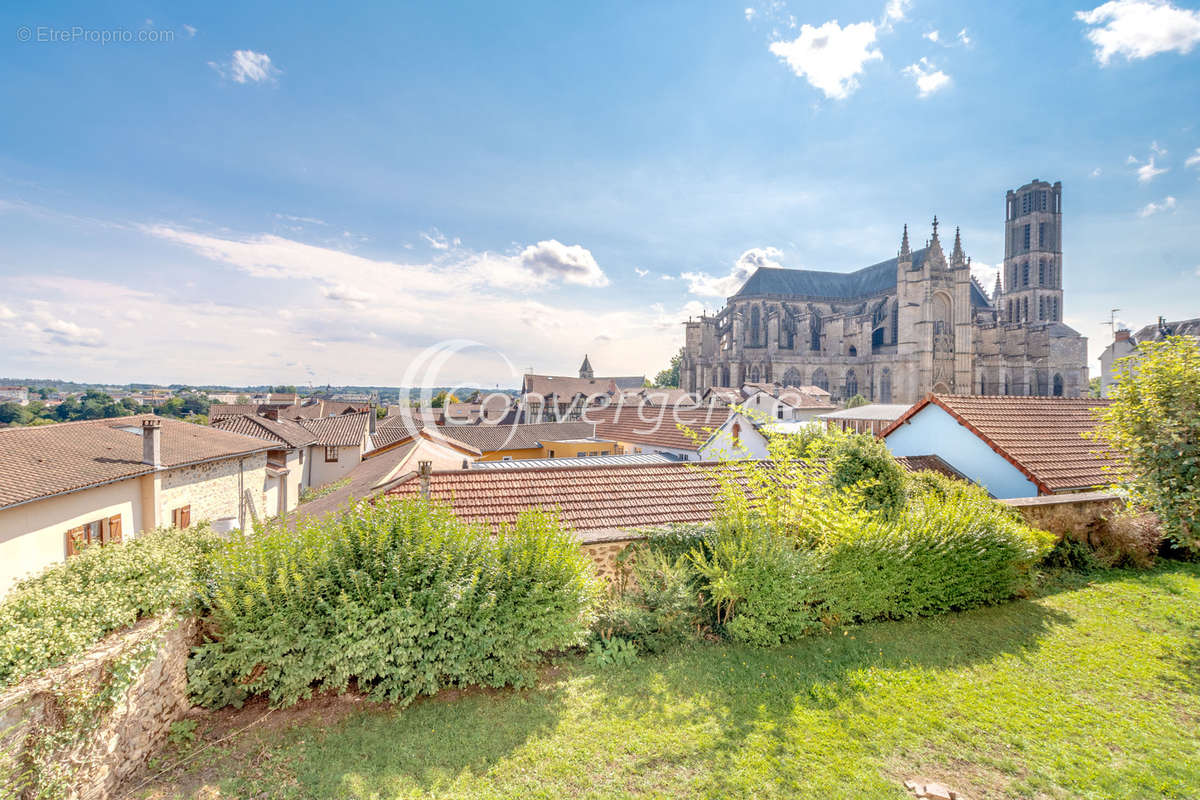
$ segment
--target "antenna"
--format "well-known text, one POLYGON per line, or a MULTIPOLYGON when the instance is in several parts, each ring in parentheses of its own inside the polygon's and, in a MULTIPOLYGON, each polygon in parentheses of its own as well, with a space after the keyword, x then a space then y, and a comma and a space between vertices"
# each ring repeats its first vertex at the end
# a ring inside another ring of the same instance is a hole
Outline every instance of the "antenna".
POLYGON ((1100 323, 1100 324, 1109 326, 1111 335, 1115 338, 1116 313, 1121 310, 1118 308, 1114 308, 1110 310, 1110 321, 1100 323))

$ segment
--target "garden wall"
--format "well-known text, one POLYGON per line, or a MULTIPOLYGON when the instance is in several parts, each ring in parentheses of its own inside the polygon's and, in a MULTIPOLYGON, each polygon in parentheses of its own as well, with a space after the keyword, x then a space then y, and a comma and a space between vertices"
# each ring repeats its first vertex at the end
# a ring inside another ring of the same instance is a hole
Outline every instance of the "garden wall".
POLYGON ((1016 509, 1031 526, 1048 531, 1060 537, 1068 536, 1078 541, 1093 543, 1108 525, 1108 519, 1120 509, 1123 501, 1119 495, 1111 492, 1088 492, 1010 499, 999 501, 1016 509))
POLYGON ((616 580, 618 576, 617 558, 631 543, 643 540, 645 536, 636 532, 624 531, 616 531, 609 533, 601 533, 591 532, 581 535, 581 549, 592 558, 597 574, 610 583, 616 580))
POLYGON ((188 708, 186 659, 199 634, 197 621, 169 616, 147 620, 112 636, 70 663, 35 675, 0 694, 0 798, 61 797, 82 800, 105 800, 113 796, 118 786, 164 743, 172 724, 188 708))

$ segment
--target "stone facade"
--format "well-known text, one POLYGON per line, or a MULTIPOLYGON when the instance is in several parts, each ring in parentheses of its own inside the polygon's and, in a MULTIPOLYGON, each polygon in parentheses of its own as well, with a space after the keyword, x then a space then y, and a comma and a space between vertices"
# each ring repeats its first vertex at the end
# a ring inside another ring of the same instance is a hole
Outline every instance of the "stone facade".
POLYGON ((0 796, 18 798, 52 796, 78 800, 106 800, 117 796, 118 787, 164 744, 173 723, 188 709, 186 661, 191 648, 197 641, 199 630, 197 620, 166 617, 146 620, 109 638, 69 664, 40 673, 0 694, 0 796), (87 731, 67 727, 77 715, 68 709, 80 697, 94 696, 113 680, 114 666, 140 652, 143 658, 131 662, 141 666, 127 688, 86 721, 87 731))
POLYGON ((263 452, 239 458, 217 460, 167 471, 162 475, 157 518, 164 525, 171 525, 173 509, 190 505, 192 522, 209 521, 238 515, 239 501, 249 488, 253 505, 253 516, 249 508, 245 508, 245 523, 248 527, 255 517, 261 520, 267 507, 265 498, 267 453, 263 452))
POLYGON ((617 558, 633 543, 644 540, 644 535, 633 532, 626 532, 603 538, 593 538, 582 542, 581 547, 584 552, 592 558, 597 574, 609 584, 619 583, 621 579, 621 570, 617 558))
POLYGON ((1035 181, 1007 194, 1005 263, 991 297, 974 279, 957 230, 949 258, 942 249, 936 217, 926 247, 912 251, 906 225, 897 257, 849 274, 760 267, 718 314, 685 322, 685 343, 681 365, 681 385, 689 391, 759 382, 820 386, 842 401, 858 393, 877 403, 913 403, 928 393, 1083 396, 1087 391, 1086 339, 1062 322, 1061 184, 1035 181))

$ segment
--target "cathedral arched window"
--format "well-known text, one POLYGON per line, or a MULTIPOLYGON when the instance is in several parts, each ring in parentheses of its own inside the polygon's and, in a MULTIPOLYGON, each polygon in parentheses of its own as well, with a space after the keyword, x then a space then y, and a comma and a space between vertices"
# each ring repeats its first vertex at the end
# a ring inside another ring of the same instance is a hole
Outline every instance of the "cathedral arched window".
POLYGON ((844 392, 844 396, 847 398, 851 398, 858 394, 858 383, 854 370, 848 370, 845 377, 844 392))
POLYGON ((892 403, 892 397, 891 376, 889 368, 884 367, 882 371, 880 379, 879 402, 884 403, 892 403))
POLYGON ((898 345, 898 301, 893 301, 891 309, 891 345, 898 345))
POLYGON ((1056 397, 1062 397, 1064 393, 1064 382, 1061 374, 1056 373, 1053 378, 1053 395, 1056 397))
POLYGON ((1046 298, 1043 296, 1039 298, 1038 320, 1044 320, 1046 317, 1046 298))
POLYGON ((720 386, 722 385, 721 381, 720 370, 719 368, 714 368, 712 372, 712 381, 711 385, 716 386, 720 386))
POLYGON ((810 351, 819 352, 821 348, 821 324, 819 315, 815 313, 810 315, 810 351))
POLYGON ((751 318, 749 336, 749 346, 758 346, 760 339, 760 314, 758 306, 754 306, 751 310, 751 318))
POLYGON ((1010 380, 1008 375, 1005 375, 1004 380, 1004 395, 1007 396, 1011 394, 1010 387, 1010 380))
POLYGON ((1030 273, 1030 269, 1029 262, 1027 261, 1022 263, 1022 286, 1029 286, 1030 273))
POLYGON ((751 382, 759 382, 760 378, 759 367, 756 365, 751 368, 749 375, 751 382))
POLYGON ((850 345, 848 353, 850 357, 857 357, 858 354, 856 346, 850 345))
POLYGON ((784 374, 782 380, 782 384, 786 386, 803 386, 801 373, 794 367, 788 369, 784 374))
POLYGON ((980 377, 979 391, 980 395, 986 395, 986 379, 982 374, 980 377))
POLYGON ((825 391, 829 391, 829 382, 827 374, 823 368, 818 368, 813 372, 812 379, 812 384, 825 391))
POLYGON ((1039 261, 1038 284, 1041 285, 1046 285, 1047 273, 1047 264, 1044 258, 1039 261))

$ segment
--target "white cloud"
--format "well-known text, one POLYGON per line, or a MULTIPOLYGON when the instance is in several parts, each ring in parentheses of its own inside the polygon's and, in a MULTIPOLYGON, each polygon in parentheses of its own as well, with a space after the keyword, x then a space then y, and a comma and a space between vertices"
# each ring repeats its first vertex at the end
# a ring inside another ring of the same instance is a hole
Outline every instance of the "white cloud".
POLYGON ((1099 167, 1095 167, 1091 173, 1091 177, 1099 177, 1102 173, 1102 169, 1099 167))
POLYGON ((567 246, 552 238, 527 247, 516 257, 520 267, 539 280, 548 280, 560 278, 566 283, 594 287, 601 287, 609 285, 609 280, 597 263, 590 251, 578 245, 567 246))
POLYGON ((1176 210, 1177 202, 1175 196, 1167 196, 1161 203, 1150 202, 1139 211, 1139 216, 1145 218, 1163 212, 1176 210))
POLYGON ((907 11, 911 4, 911 0, 889 0, 885 9, 885 20, 898 21, 904 19, 907 11))
POLYGON ((336 302, 340 302, 359 307, 366 304, 370 299, 370 295, 365 292, 354 287, 344 284, 337 284, 331 287, 325 287, 321 290, 323 295, 327 298, 336 302))
POLYGON ((1127 60, 1144 59, 1162 52, 1189 53, 1200 40, 1200 12, 1177 7, 1166 0, 1111 0, 1088 11, 1077 11, 1075 17, 1089 27, 1087 36, 1094 46, 1095 59, 1102 65, 1108 65, 1114 56, 1124 56, 1127 60))
POLYGON ((449 239, 437 229, 435 227, 431 233, 426 233, 422 232, 420 235, 434 250, 448 250, 458 248, 461 244, 460 238, 449 239))
POLYGON ((16 316, 14 312, 6 306, 0 304, 0 320, 12 319, 16 316))
POLYGON ((209 66, 215 70, 223 77, 227 77, 240 84, 274 82, 281 71, 273 65, 268 55, 250 50, 235 50, 228 63, 209 62, 209 66))
POLYGON ((971 274, 990 296, 995 284, 996 279, 1000 272, 1000 267, 987 264, 973 260, 971 264, 971 274))
POLYGON ((193 38, 197 32, 197 28, 189 24, 185 24, 181 26, 189 38, 193 38))
POLYGON ((634 270, 639 278, 643 278, 649 275, 649 270, 634 267, 634 270))
POLYGON ((1168 155, 1168 151, 1164 148, 1160 146, 1156 139, 1151 143, 1150 150, 1160 157, 1168 155))
POLYGON ((757 13, 756 9, 752 7, 748 7, 744 9, 745 20, 749 21, 753 20, 757 13))
POLYGON ((904 68, 903 72, 914 79, 918 89, 920 97, 926 97, 948 86, 951 82, 951 78, 943 71, 937 68, 923 56, 920 61, 904 68))
POLYGON ((932 42, 936 43, 939 41, 940 35, 939 31, 935 29, 922 35, 924 39, 925 38, 932 42))
POLYGON ((729 274, 725 276, 714 276, 701 272, 691 272, 683 273, 679 276, 688 282, 689 293, 702 296, 727 297, 735 294, 752 274, 761 267, 780 268, 779 260, 783 254, 779 249, 772 247, 748 249, 738 258, 729 274))
POLYGON ((962 28, 956 36, 963 46, 969 47, 972 43, 972 39, 968 34, 966 28, 962 28))
POLYGON ((1127 160, 1127 164, 1134 165, 1140 165, 1136 171, 1139 183, 1149 183, 1156 177, 1168 171, 1168 168, 1157 168, 1154 156, 1149 157, 1147 161, 1143 164, 1131 154, 1127 160))
MULTIPOLYGON (((831 20, 818 27, 802 24, 799 37, 789 41, 771 42, 770 51, 786 63, 797 76, 805 78, 812 86, 822 91, 827 98, 843 99, 859 87, 857 76, 863 72, 866 63, 882 59, 882 53, 873 46, 876 40, 876 25, 870 22, 852 23, 843 28, 836 20, 831 20)), ((892 4, 889 4, 889 18, 892 4)))
POLYGON ((99 329, 82 327, 73 322, 38 314, 42 318, 41 323, 42 329, 55 343, 68 346, 101 347, 104 343, 101 339, 102 334, 99 329))
POLYGON ((1190 168, 1194 166, 1200 165, 1200 148, 1197 148, 1194 153, 1185 160, 1185 167, 1190 168))

